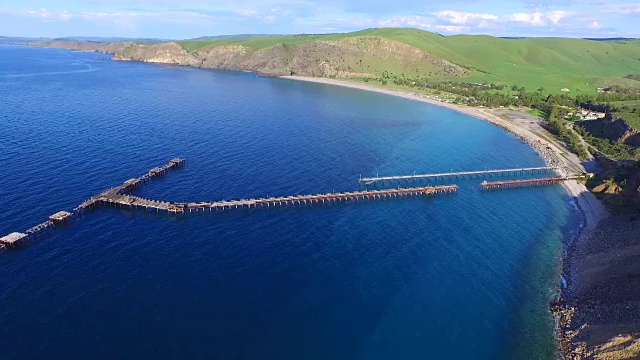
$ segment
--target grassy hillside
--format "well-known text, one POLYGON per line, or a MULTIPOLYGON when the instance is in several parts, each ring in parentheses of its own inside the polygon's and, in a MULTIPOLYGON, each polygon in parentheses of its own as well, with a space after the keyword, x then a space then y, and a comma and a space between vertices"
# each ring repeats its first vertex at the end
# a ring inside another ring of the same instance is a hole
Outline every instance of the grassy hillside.
MULTIPOLYGON (((594 93, 598 87, 608 86, 613 83, 632 84, 632 80, 621 78, 629 74, 637 73, 640 66, 640 40, 622 40, 600 41, 563 38, 532 38, 510 39, 473 35, 444 36, 415 29, 384 28, 367 30, 342 34, 275 36, 253 38, 245 40, 223 40, 183 41, 178 43, 185 49, 190 52, 206 47, 235 44, 242 45, 254 50, 269 48, 281 44, 295 46, 320 41, 332 41, 350 38, 369 37, 400 41, 470 70, 463 80, 477 82, 484 81, 503 84, 523 86, 529 90, 544 88, 545 92, 558 93, 563 88, 569 88, 572 94, 581 93, 594 93)), ((380 68, 372 69, 376 76, 385 71, 393 71, 393 64, 379 64, 380 68)), ((415 77, 428 77, 429 73, 417 73, 415 77)))

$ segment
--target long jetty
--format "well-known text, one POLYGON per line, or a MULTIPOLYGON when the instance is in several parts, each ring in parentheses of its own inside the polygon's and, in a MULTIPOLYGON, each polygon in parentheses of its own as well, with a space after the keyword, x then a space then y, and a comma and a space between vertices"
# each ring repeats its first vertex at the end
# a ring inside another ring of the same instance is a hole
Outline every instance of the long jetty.
MULTIPOLYGON (((86 200, 69 212, 60 211, 50 216, 48 220, 32 227, 23 232, 15 232, 0 238, 0 249, 15 247, 27 241, 41 236, 56 228, 84 215, 86 211, 98 206, 113 206, 131 209, 182 214, 190 212, 228 210, 233 209, 315 205, 352 202, 367 200, 429 195, 457 192, 459 186, 453 185, 429 186, 389 189, 288 196, 204 202, 176 202, 148 199, 132 195, 129 193, 154 178, 163 176, 170 170, 184 165, 185 160, 181 158, 173 158, 165 165, 151 169, 141 177, 129 179, 120 185, 106 190, 86 200)), ((457 172, 432 174, 360 178, 360 182, 368 184, 379 181, 448 178, 496 176, 508 174, 519 175, 552 171, 559 172, 557 167, 531 167, 526 168, 457 172)), ((569 176, 567 177, 551 177, 531 179, 489 182, 485 180, 481 184, 483 190, 555 184, 585 177, 583 176, 569 176)))
POLYGON ((552 171, 557 171, 558 167, 530 167, 526 168, 520 168, 504 169, 488 170, 453 172, 446 173, 420 174, 392 176, 361 177, 359 180, 360 183, 371 184, 378 182, 388 181, 436 179, 450 178, 454 178, 496 176, 501 175, 505 176, 514 175, 521 175, 541 173, 552 171))
POLYGON ((490 182, 484 181, 480 184, 484 190, 489 190, 507 188, 525 187, 536 186, 540 186, 558 184, 567 181, 571 180, 575 180, 584 178, 584 176, 570 176, 568 177, 558 177, 540 178, 532 179, 516 180, 502 181, 490 182))
POLYGON ((99 199, 102 203, 135 209, 151 210, 174 213, 236 209, 245 208, 291 206, 299 206, 359 201, 358 200, 393 198, 456 192, 458 188, 455 184, 454 185, 436 186, 379 190, 367 190, 363 191, 290 196, 235 200, 227 200, 211 202, 198 202, 180 203, 152 200, 124 194, 99 199))
POLYGON ((32 239, 42 236, 57 227, 68 223, 74 219, 83 216, 87 210, 104 205, 159 212, 178 213, 264 207, 301 206, 320 204, 325 204, 353 202, 360 200, 394 198, 457 192, 458 186, 452 185, 434 186, 348 192, 259 198, 255 199, 225 200, 210 202, 174 202, 141 198, 129 193, 154 178, 162 176, 170 170, 184 165, 185 160, 180 158, 171 159, 165 166, 153 168, 141 177, 129 179, 119 186, 104 191, 86 200, 69 212, 61 211, 50 216, 48 220, 30 228, 23 233, 15 232, 0 238, 0 249, 15 247, 32 239))

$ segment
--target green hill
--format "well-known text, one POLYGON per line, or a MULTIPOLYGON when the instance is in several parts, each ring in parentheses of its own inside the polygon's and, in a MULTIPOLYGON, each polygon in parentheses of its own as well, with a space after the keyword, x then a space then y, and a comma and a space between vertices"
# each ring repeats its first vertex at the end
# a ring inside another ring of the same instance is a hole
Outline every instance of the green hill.
MULTIPOLYGON (((509 85, 516 84, 531 90, 543 87, 546 91, 558 93, 563 88, 568 88, 573 93, 594 93, 598 87, 608 86, 628 74, 637 73, 640 68, 640 40, 611 40, 603 41, 563 38, 519 38, 511 39, 477 35, 442 36, 434 33, 413 29, 384 28, 366 30, 344 34, 279 36, 259 37, 243 40, 182 41, 177 43, 186 51, 193 52, 204 48, 228 45, 241 45, 253 50, 267 49, 278 45, 299 46, 316 42, 334 41, 352 38, 375 38, 392 40, 404 43, 469 70, 468 74, 455 76, 464 77, 467 81, 500 83, 509 85)), ((380 63, 372 71, 374 75, 379 75, 385 71, 394 70, 392 64, 380 63)), ((418 73, 420 77, 430 74, 418 73)))
POLYGON ((340 34, 304 35, 237 35, 195 39, 157 44, 142 44, 138 41, 131 42, 99 43, 59 41, 34 43, 39 46, 60 47, 86 51, 90 50, 114 53, 117 60, 130 60, 225 69, 247 70, 267 75, 291 75, 369 79, 378 78, 430 81, 453 80, 457 82, 502 84, 510 88, 514 85, 533 92, 540 88, 545 93, 562 93, 561 89, 568 89, 571 95, 595 94, 597 89, 614 86, 640 89, 640 81, 625 76, 640 73, 640 40, 617 39, 595 40, 564 38, 501 38, 478 35, 445 36, 416 29, 396 28, 380 28, 340 34))

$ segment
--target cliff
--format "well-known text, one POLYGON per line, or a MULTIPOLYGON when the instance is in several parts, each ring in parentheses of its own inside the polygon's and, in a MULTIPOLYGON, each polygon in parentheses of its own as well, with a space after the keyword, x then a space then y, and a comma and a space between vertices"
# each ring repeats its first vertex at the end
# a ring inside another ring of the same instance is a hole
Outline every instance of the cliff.
POLYGON ((632 146, 636 147, 640 147, 640 131, 632 127, 621 118, 616 118, 608 117, 603 120, 604 125, 603 129, 606 137, 612 140, 632 146))
POLYGON ((56 41, 44 43, 36 43, 32 45, 67 49, 79 51, 94 51, 114 54, 114 60, 170 64, 209 68, 252 71, 260 74, 273 76, 294 75, 339 78, 366 78, 378 76, 382 68, 390 68, 399 73, 426 73, 445 76, 460 76, 468 73, 467 69, 412 46, 398 41, 369 37, 355 37, 331 41, 318 41, 297 45, 278 44, 268 48, 254 49, 238 44, 234 44, 205 47, 189 52, 175 42, 151 45, 128 42, 106 44, 85 42, 56 41))

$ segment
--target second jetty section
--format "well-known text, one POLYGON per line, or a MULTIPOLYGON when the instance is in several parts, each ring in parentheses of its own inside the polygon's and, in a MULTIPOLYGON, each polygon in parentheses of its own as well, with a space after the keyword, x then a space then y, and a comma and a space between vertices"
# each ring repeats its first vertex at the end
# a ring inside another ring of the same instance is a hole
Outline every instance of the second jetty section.
POLYGON ((557 171, 558 167, 530 167, 528 168, 498 169, 494 170, 467 171, 457 172, 426 174, 401 175, 397 176, 368 177, 360 178, 359 182, 367 184, 371 184, 376 182, 389 181, 411 180, 426 179, 437 179, 450 178, 450 179, 479 177, 490 176, 522 175, 539 173, 551 171, 557 171))

